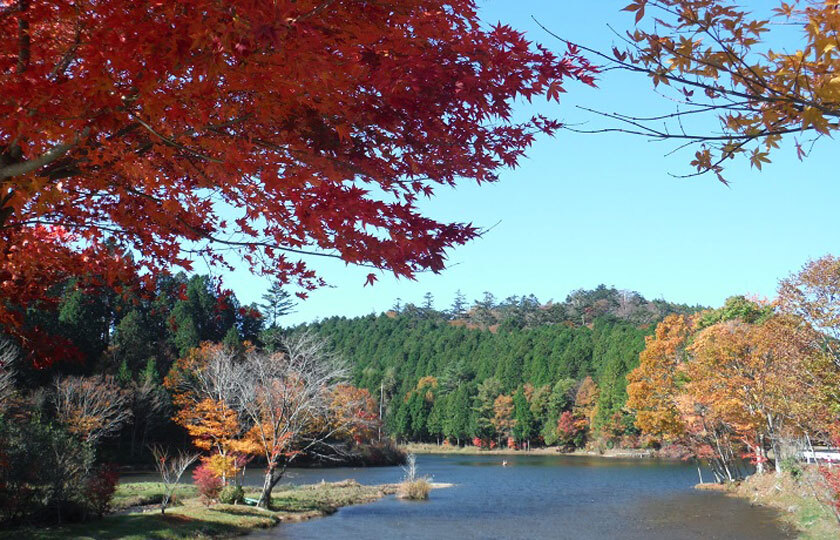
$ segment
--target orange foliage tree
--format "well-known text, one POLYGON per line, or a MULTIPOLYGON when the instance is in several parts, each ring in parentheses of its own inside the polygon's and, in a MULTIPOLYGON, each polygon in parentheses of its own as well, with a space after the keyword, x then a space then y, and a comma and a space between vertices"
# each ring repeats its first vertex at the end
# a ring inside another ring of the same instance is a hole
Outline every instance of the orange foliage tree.
POLYGON ((647 336, 645 349, 640 353, 640 365, 629 373, 627 390, 628 396, 627 406, 635 411, 637 427, 645 433, 664 439, 672 438, 680 435, 683 431, 676 400, 679 390, 675 373, 679 365, 686 361, 685 347, 693 327, 692 319, 684 315, 669 315, 657 326, 653 335, 647 336))
POLYGON ((254 269, 309 289, 322 283, 303 261, 308 255, 333 257, 406 276, 443 269, 446 250, 474 238, 480 231, 467 223, 440 223, 421 214, 415 203, 438 187, 464 180, 494 182, 501 167, 516 165, 538 132, 553 133, 561 124, 541 116, 514 122, 511 110, 515 99, 558 98, 569 79, 591 84, 594 69, 572 49, 558 57, 505 25, 485 26, 479 20, 473 0, 391 0, 383 2, 314 0, 165 2, 108 0, 86 3, 0 0, 0 288, 6 301, 0 307, 0 321, 23 335, 20 307, 45 298, 46 285, 69 276, 101 273, 110 282, 125 269, 128 252, 149 281, 155 273, 174 265, 189 269, 196 256, 221 266, 240 256, 254 269))
POLYGON ((811 434, 825 434, 831 423, 832 414, 820 388, 833 385, 832 366, 820 346, 820 334, 799 317, 777 313, 751 322, 736 317, 721 321, 698 331, 696 321, 703 319, 703 313, 692 317, 672 316, 665 319, 648 339, 638 367, 628 375, 628 406, 636 411, 636 424, 646 435, 684 445, 695 458, 708 460, 718 479, 735 479, 743 474, 739 461, 742 456, 751 456, 761 473, 772 448, 776 471, 780 472, 784 458, 791 456, 811 434))
POLYGON ((234 476, 239 468, 238 463, 240 457, 256 452, 257 448, 248 440, 243 437, 243 431, 236 412, 224 402, 206 398, 197 403, 186 406, 177 412, 174 421, 185 428, 191 437, 196 448, 212 453, 202 459, 223 482, 234 476))
POLYGON ((500 438, 505 437, 510 438, 512 430, 515 425, 516 421, 513 416, 514 410, 514 404, 512 396, 501 394, 495 398, 493 405, 494 416, 491 422, 500 438))
MULTIPOLYGON (((816 260, 810 261, 798 272, 781 281, 779 288, 779 295, 781 307, 784 311, 796 315, 809 323, 815 328, 819 329, 823 337, 823 347, 840 369, 840 258, 828 255, 816 260)), ((835 399, 840 403, 840 396, 835 395, 835 399)))
POLYGON ((338 384, 334 389, 330 407, 332 424, 336 429, 336 435, 348 437, 356 443, 369 442, 375 438, 380 427, 377 404, 367 389, 361 389, 348 384, 338 384))
POLYGON ((71 376, 55 379, 53 399, 57 418, 66 425, 69 432, 79 437, 84 443, 94 446, 101 438, 118 434, 119 430, 131 417, 128 392, 122 389, 111 376, 93 377, 81 377, 71 376))
MULTIPOLYGON (((640 365, 628 375, 628 407, 636 413, 636 424, 645 436, 661 441, 685 447, 691 457, 708 462, 718 480, 727 479, 732 480, 742 475, 738 465, 738 440, 731 427, 720 418, 718 408, 709 408, 709 402, 715 403, 717 398, 689 391, 687 384, 689 367, 693 359, 690 347, 696 328, 698 316, 670 315, 658 325, 653 336, 646 337, 646 348, 640 355, 640 365)), ((690 390, 701 390, 698 385, 690 390)))
POLYGON ((238 458, 258 451, 253 442, 243 436, 247 428, 241 424, 240 414, 236 407, 238 403, 237 382, 243 375, 242 367, 234 362, 234 353, 221 345, 205 343, 177 361, 164 380, 164 385, 171 392, 177 411, 173 420, 186 429, 196 447, 212 454, 203 458, 215 474, 225 481, 236 474, 238 458))
POLYGON ((594 380, 589 375, 583 379, 578 389, 575 397, 575 401, 573 409, 575 415, 586 420, 587 425, 591 427, 597 413, 599 390, 594 380))

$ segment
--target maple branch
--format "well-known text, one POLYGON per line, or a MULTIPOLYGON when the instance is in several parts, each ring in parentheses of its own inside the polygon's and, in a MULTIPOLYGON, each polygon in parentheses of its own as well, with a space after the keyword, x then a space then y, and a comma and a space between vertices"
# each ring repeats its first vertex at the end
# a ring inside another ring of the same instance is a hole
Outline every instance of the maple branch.
POLYGON ((306 13, 300 15, 289 22, 289 26, 293 25, 298 22, 303 21, 312 17, 318 14, 334 3, 335 0, 326 0, 306 13))
POLYGON ((179 149, 194 155, 206 161, 219 164, 224 163, 224 162, 218 159, 210 157, 197 151, 183 145, 174 140, 159 133, 150 125, 132 111, 128 111, 130 116, 138 123, 169 146, 179 149))
POLYGON ((18 41, 19 47, 16 74, 20 75, 28 68, 30 57, 30 52, 31 40, 29 30, 29 21, 25 14, 29 6, 29 0, 18 0, 18 10, 20 13, 18 20, 18 41))
POLYGON ((80 140, 88 136, 90 130, 86 127, 82 132, 77 135, 72 142, 62 143, 55 146, 40 156, 29 160, 10 164, 0 168, 0 181, 16 176, 27 174, 37 170, 53 162, 66 154, 71 149, 78 144, 80 140))
MULTIPOLYGON (((671 133, 667 131, 663 131, 641 123, 646 118, 638 118, 617 113, 609 113, 585 107, 577 106, 582 110, 629 124, 637 128, 636 130, 620 128, 604 128, 588 130, 566 126, 563 128, 576 133, 589 134, 594 134, 616 132, 651 137, 655 139, 683 139, 697 142, 706 141, 750 141, 772 135, 781 135, 798 132, 814 130, 813 126, 804 130, 799 127, 764 131, 757 134, 708 135, 698 135, 683 133, 671 133)), ((662 115, 662 119, 676 118, 686 113, 674 113, 670 115, 662 115)))
POLYGON ((77 24, 75 30, 74 39, 72 44, 59 61, 50 73, 50 77, 54 78, 64 73, 64 72, 69 66, 75 58, 75 55, 81 43, 81 24, 77 24))

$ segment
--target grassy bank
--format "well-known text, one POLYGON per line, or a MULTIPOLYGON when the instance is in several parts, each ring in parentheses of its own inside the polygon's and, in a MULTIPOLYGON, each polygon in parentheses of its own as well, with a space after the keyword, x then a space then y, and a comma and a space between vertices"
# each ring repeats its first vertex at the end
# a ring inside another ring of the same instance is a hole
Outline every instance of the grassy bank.
POLYGON ((471 455, 559 455, 582 456, 594 456, 614 458, 642 458, 653 457, 653 451, 634 449, 606 449, 602 452, 591 450, 577 450, 573 452, 562 452, 556 447, 540 447, 529 450, 518 450, 505 448, 483 449, 475 446, 439 445, 432 443, 410 443, 400 446, 406 453, 423 454, 448 454, 471 455))
POLYGON ((747 499, 753 504, 770 507, 779 511, 784 522, 790 529, 796 531, 797 537, 803 540, 822 540, 832 538, 840 538, 840 527, 831 510, 818 502, 814 492, 814 486, 819 486, 815 470, 806 470, 800 478, 794 478, 788 473, 777 476, 772 473, 751 476, 743 481, 729 485, 703 484, 696 487, 700 489, 718 489, 730 495, 747 499))
MULTIPOLYGON (((222 538, 244 534, 255 529, 271 527, 283 522, 305 520, 330 514, 342 506, 371 502, 396 491, 396 485, 364 486, 352 480, 335 483, 325 483, 295 487, 281 486, 274 490, 272 509, 268 510, 242 505, 215 504, 207 506, 200 501, 193 487, 184 485, 176 494, 177 505, 168 509, 164 517, 155 505, 160 499, 163 487, 158 483, 132 483, 120 485, 114 498, 115 513, 98 520, 60 527, 19 530, 19 537, 46 540, 72 538, 85 539, 173 539, 222 538)), ((246 490, 246 496, 258 497, 256 490, 246 490)))

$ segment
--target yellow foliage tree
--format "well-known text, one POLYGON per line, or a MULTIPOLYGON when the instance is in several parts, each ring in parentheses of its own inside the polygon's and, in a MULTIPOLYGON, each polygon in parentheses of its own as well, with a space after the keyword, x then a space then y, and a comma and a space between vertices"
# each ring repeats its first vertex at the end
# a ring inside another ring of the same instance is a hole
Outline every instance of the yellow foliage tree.
POLYGON ((644 433, 663 439, 674 439, 684 434, 684 426, 681 420, 676 399, 679 393, 678 379, 677 375, 679 366, 686 361, 685 350, 687 341, 693 330, 693 320, 684 315, 669 315, 656 327, 654 335, 646 337, 646 347, 640 354, 640 365, 627 375, 628 383, 627 389, 628 397, 627 406, 636 412, 636 426, 644 433))
POLYGON ((585 419, 591 428, 598 411, 598 404, 599 390, 596 383, 591 377, 587 376, 583 380, 576 394, 574 408, 574 415, 585 419))
POLYGON ((493 409, 494 415, 492 423, 496 431, 503 437, 510 437, 512 430, 517 422, 513 416, 514 410, 514 402, 512 396, 501 394, 494 401, 493 409))

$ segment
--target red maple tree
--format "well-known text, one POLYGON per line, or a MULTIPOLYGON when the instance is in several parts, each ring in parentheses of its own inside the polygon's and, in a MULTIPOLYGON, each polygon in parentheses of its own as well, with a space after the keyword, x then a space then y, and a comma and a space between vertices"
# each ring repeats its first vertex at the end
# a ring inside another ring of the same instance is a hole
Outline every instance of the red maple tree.
POLYGON ((568 78, 592 85, 596 69, 572 49, 558 57, 505 25, 483 26, 472 0, 274 0, 97 1, 0 0, 0 288, 6 301, 0 309, 0 322, 22 336, 23 321, 13 308, 45 299, 45 284, 70 275, 98 274, 111 283, 127 270, 149 277, 174 265, 189 269, 197 256, 215 265, 230 265, 232 255, 244 258, 252 269, 311 290, 322 282, 303 260, 309 255, 332 257, 409 277, 422 270, 441 271, 447 249, 472 239, 480 232, 469 223, 440 223, 419 213, 416 198, 432 195, 434 187, 466 180, 494 182, 501 166, 515 166, 538 132, 552 133, 560 123, 540 115, 519 123, 511 118, 513 100, 543 95, 556 100, 568 78))

